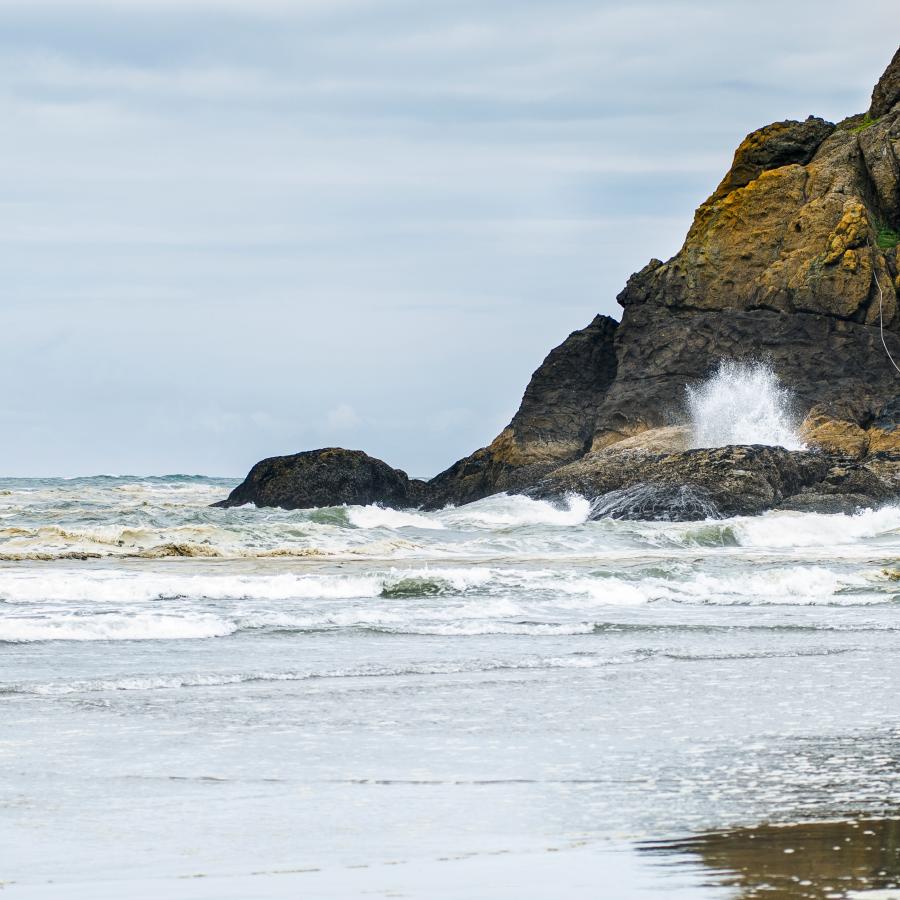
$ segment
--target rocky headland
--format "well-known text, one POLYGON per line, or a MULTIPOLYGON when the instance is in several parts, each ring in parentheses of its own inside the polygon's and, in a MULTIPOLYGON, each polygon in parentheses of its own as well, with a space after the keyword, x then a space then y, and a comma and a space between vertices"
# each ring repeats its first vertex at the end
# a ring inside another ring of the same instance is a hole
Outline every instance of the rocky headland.
POLYGON ((738 146, 730 170, 698 210, 681 250, 667 262, 654 259, 630 278, 617 299, 623 309, 621 323, 602 315, 553 349, 531 378, 519 408, 509 425, 488 445, 461 459, 426 484, 358 451, 331 448, 261 461, 221 506, 248 504, 294 508, 352 503, 434 507, 470 502, 505 490, 553 500, 573 491, 595 499, 594 514, 638 518, 686 518, 755 513, 774 508, 842 513, 900 498, 900 375, 891 358, 900 364, 900 49, 873 90, 870 109, 834 124, 819 118, 777 122, 754 131, 738 146), (795 397, 805 451, 768 446, 694 447, 684 414, 686 386, 708 379, 721 360, 764 360, 795 397))

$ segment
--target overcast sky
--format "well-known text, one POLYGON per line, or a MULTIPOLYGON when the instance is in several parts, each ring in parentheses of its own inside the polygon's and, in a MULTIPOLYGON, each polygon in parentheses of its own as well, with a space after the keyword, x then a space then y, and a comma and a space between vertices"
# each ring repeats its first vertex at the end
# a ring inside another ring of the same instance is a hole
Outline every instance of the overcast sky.
POLYGON ((598 312, 619 316, 615 298, 631 271, 677 251, 697 204, 714 188, 744 134, 773 120, 817 114, 834 120, 867 108, 871 87, 897 47, 897 0, 869 0, 862 15, 842 2, 678 2, 616 3, 599 0, 119 0, 102 3, 0 1, 0 273, 1 475, 195 472, 240 476, 262 456, 330 445, 361 448, 415 474, 431 475, 492 438, 514 412, 529 375, 552 347, 598 312))

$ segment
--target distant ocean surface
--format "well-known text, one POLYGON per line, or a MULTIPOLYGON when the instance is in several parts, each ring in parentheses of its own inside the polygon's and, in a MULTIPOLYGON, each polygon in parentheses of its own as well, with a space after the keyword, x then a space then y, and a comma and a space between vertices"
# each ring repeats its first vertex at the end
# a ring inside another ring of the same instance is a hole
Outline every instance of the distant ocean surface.
MULTIPOLYGON (((891 820, 900 808, 900 506, 844 516, 785 513, 698 523, 588 521, 590 503, 574 496, 564 508, 508 495, 431 513, 358 507, 295 511, 209 508, 236 484, 234 480, 169 475, 157 478, 0 479, 0 893, 11 898, 202 898, 348 896, 698 898, 751 897, 695 847, 658 858, 647 843, 768 823, 891 820)), ((795 859, 794 847, 778 848, 779 859, 795 859)))

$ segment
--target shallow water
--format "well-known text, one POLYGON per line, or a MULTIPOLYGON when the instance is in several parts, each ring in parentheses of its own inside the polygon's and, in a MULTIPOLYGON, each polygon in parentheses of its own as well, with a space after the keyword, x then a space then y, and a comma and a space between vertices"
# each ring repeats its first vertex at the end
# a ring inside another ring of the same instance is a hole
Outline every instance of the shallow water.
MULTIPOLYGON (((787 513, 702 523, 588 522, 589 502, 575 497, 563 509, 518 497, 499 497, 430 514, 365 507, 304 511, 209 509, 235 482, 173 476, 161 479, 0 480, 0 877, 10 897, 384 895, 551 897, 562 883, 567 897, 753 897, 764 875, 735 880, 721 851, 698 850, 695 834, 734 834, 760 824, 900 815, 900 582, 891 578, 900 558, 900 507, 850 517, 787 513), (487 893, 472 892, 472 881, 493 885, 487 893)), ((886 879, 839 882, 832 892, 891 887, 886 879)))

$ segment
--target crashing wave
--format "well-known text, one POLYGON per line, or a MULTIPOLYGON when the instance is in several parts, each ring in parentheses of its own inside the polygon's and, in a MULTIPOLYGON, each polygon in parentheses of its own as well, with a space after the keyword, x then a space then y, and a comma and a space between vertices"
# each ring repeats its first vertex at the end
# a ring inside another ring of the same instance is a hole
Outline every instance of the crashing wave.
POLYGON ((686 391, 692 430, 692 448, 706 448, 742 444, 757 444, 782 447, 788 450, 803 450, 805 446, 799 434, 795 399, 791 391, 784 386, 772 368, 765 363, 721 360, 717 370, 710 378, 696 386, 687 386, 686 391))
POLYGON ((694 485, 638 484, 609 492, 595 499, 591 505, 590 519, 610 518, 615 519, 669 521, 694 521, 721 517, 719 510, 704 488, 694 485))

